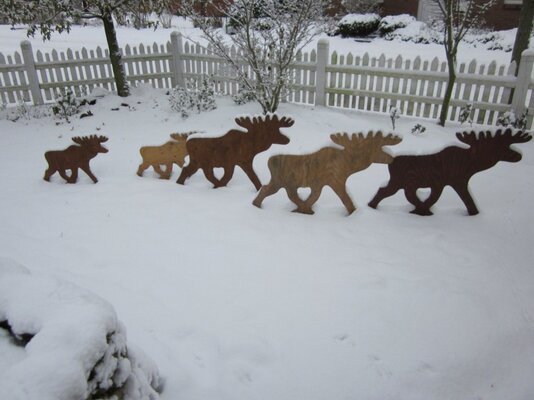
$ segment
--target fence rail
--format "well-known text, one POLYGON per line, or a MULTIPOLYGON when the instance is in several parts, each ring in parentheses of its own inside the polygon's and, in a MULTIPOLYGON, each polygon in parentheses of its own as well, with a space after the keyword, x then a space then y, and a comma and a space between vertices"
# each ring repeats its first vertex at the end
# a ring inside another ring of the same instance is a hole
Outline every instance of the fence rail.
MULTIPOLYGON (((292 86, 287 101, 298 103, 386 113, 393 107, 400 109, 403 115, 435 119, 439 116, 442 100, 448 79, 447 63, 436 58, 424 62, 419 56, 414 59, 377 57, 370 57, 368 53, 361 55, 330 53, 327 39, 321 39, 311 52, 298 54, 292 66, 292 86)), ((79 51, 68 50, 64 52, 34 53, 28 41, 22 41, 21 52, 7 55, 0 53, 0 102, 9 105, 22 101, 37 104, 53 101, 58 90, 68 87, 78 95, 89 92, 97 86, 110 90, 116 90, 108 51, 99 47, 93 50, 83 48, 79 51)), ((482 124, 495 124, 499 114, 512 108, 518 113, 528 110, 528 127, 531 127, 534 114, 534 84, 532 77, 534 62, 534 51, 526 50, 523 55, 518 72, 514 63, 508 65, 480 64, 475 61, 459 65, 449 113, 449 120, 458 120, 461 108, 469 103, 473 104, 473 121, 482 124)), ((223 59, 216 56, 210 49, 183 40, 179 33, 173 32, 167 44, 125 46, 122 51, 127 81, 134 85, 140 82, 146 82, 157 88, 171 88, 204 75, 212 76, 218 91, 227 94, 236 94, 239 88, 235 74, 223 59)), ((252 74, 249 67, 243 63, 243 71, 252 74)), ((238 51, 233 48, 233 56, 238 57, 238 51)))

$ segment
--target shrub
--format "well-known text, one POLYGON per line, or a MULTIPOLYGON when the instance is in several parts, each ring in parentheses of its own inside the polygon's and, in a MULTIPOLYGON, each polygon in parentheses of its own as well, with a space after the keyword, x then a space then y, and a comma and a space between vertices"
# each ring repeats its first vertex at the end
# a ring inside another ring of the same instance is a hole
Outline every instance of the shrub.
POLYGON ((253 91, 242 88, 240 88, 236 94, 232 96, 232 100, 238 105, 242 105, 256 100, 256 96, 254 92, 253 91))
POLYGON ((57 93, 55 99, 55 103, 52 107, 52 111, 55 116, 61 119, 63 119, 68 123, 70 123, 69 118, 70 117, 80 112, 80 108, 81 106, 73 91, 69 88, 65 88, 57 93))
POLYGON ((391 107, 390 110, 390 117, 392 124, 393 130, 395 130, 395 126, 396 120, 400 118, 401 115, 401 111, 396 107, 391 107))
POLYGON ((378 28, 378 32, 380 36, 384 36, 389 33, 390 33, 398 29, 407 27, 407 26, 416 21, 415 17, 407 14, 400 14, 402 15, 387 16, 382 19, 379 24, 378 28))
POLYGON ((336 34, 340 35, 343 37, 357 37, 368 36, 377 30, 380 22, 380 18, 378 14, 348 14, 340 20, 337 26, 336 34))
POLYGON ((215 97, 215 92, 213 88, 213 84, 207 76, 203 76, 197 86, 192 82, 188 83, 185 87, 177 87, 172 90, 170 94, 169 101, 171 109, 180 113, 183 118, 188 118, 193 110, 200 114, 200 112, 212 110, 216 108, 215 97))
POLYGON ((415 135, 419 135, 423 134, 426 130, 426 129, 427 128, 420 124, 417 124, 411 129, 411 133, 415 135))
POLYGON ((462 107, 460 111, 459 120, 461 124, 468 122, 471 126, 473 121, 472 120, 471 116, 473 109, 473 103, 469 103, 462 107))
POLYGON ((527 123, 528 112, 526 109, 518 118, 515 114, 514 110, 510 108, 510 110, 504 113, 498 117, 496 124, 497 126, 501 126, 508 127, 510 126, 516 129, 520 129, 522 130, 526 129, 527 123))

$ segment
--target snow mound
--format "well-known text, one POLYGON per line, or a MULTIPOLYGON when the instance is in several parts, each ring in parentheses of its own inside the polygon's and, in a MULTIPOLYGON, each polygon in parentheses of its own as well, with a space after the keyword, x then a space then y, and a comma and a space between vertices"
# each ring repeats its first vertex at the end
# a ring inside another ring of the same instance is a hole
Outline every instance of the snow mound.
POLYGON ((70 283, 49 277, 33 275, 28 269, 10 260, 0 258, 0 326, 9 333, 19 346, 25 345, 25 356, 0 373, 0 398, 14 400, 63 400, 92 398, 107 399, 118 398, 133 400, 158 400, 162 384, 157 367, 140 350, 127 345, 125 327, 120 323, 112 306, 101 298, 70 283))

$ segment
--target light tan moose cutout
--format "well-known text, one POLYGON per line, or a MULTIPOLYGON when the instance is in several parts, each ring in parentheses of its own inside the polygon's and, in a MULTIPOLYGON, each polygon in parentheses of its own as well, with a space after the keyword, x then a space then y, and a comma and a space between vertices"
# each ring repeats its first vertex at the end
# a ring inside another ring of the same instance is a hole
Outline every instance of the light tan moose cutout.
POLYGON ((350 136, 346 133, 337 133, 330 136, 332 141, 344 148, 325 147, 314 153, 303 155, 278 155, 270 157, 268 161, 268 166, 271 173, 271 181, 261 189, 253 202, 254 205, 260 208, 264 199, 278 192, 281 188, 285 188, 289 199, 298 206, 294 211, 306 214, 313 214, 312 206, 319 199, 323 186, 330 186, 341 200, 350 215, 356 209, 346 189, 346 182, 349 176, 368 167, 373 163, 380 163, 387 164, 393 161, 393 157, 383 151, 382 147, 400 143, 402 139, 391 134, 384 136, 380 131, 375 134, 371 130, 366 137, 361 133, 350 136), (307 200, 300 199, 297 189, 308 187, 312 190, 307 200))
POLYGON ((142 158, 142 162, 139 166, 137 173, 138 176, 142 176, 145 170, 152 166, 155 171, 160 177, 160 179, 170 179, 173 168, 173 164, 175 164, 182 168, 184 164, 187 154, 186 142, 189 135, 197 132, 189 132, 185 133, 173 133, 169 136, 174 139, 160 146, 149 146, 141 147, 139 151, 142 158), (161 169, 163 165, 166 169, 161 169))

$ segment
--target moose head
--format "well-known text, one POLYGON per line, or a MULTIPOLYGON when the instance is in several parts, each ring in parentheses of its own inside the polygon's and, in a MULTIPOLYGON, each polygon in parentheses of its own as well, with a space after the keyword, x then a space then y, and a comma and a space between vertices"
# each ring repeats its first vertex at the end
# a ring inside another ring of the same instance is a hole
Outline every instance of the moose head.
POLYGON ((280 132, 280 128, 290 127, 294 124, 294 120, 288 117, 279 118, 276 114, 270 114, 263 117, 238 117, 234 120, 238 125, 248 130, 248 133, 260 135, 273 144, 288 144, 291 140, 280 132))
POLYGON ((77 137, 73 137, 72 140, 74 143, 78 144, 84 148, 86 148, 94 153, 107 153, 108 149, 103 146, 102 147, 102 143, 107 141, 109 139, 104 136, 91 135, 89 136, 77 137))
POLYGON ((533 138, 528 132, 518 131, 513 135, 512 129, 507 129, 503 132, 500 128, 493 136, 490 131, 484 132, 480 132, 478 136, 474 131, 460 133, 459 131, 456 135, 459 141, 469 145, 472 149, 478 153, 483 154, 486 158, 490 158, 495 161, 518 162, 522 159, 521 153, 509 147, 516 143, 524 143, 529 141, 533 138))
POLYGON ((388 164, 393 161, 393 157, 385 152, 382 148, 384 146, 394 145, 401 142, 403 138, 389 134, 385 137, 381 131, 375 132, 369 131, 366 137, 361 133, 354 133, 350 136, 346 133, 340 133, 332 134, 330 137, 333 142, 345 148, 345 151, 360 162, 365 161, 369 163, 377 163, 388 164))

